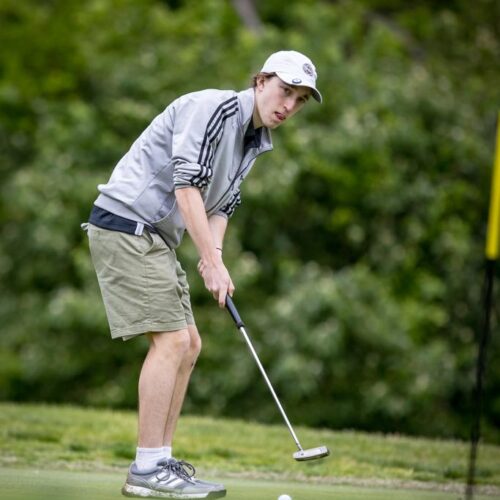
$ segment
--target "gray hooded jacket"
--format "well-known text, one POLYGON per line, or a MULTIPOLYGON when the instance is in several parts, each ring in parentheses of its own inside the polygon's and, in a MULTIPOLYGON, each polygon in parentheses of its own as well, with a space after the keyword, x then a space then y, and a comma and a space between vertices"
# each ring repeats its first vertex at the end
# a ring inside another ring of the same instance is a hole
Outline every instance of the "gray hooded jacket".
POLYGON ((254 104, 254 90, 250 89, 240 92, 210 89, 185 95, 175 100, 160 114, 149 125, 117 164, 107 184, 97 186, 100 192, 95 205, 115 214, 143 224, 154 226, 171 248, 177 247, 180 243, 185 230, 185 225, 176 202, 175 190, 193 186, 200 189, 207 215, 215 214, 230 217, 240 202, 240 184, 249 172, 257 156, 272 149, 270 129, 262 128, 260 145, 244 149, 244 136, 253 114, 254 104))

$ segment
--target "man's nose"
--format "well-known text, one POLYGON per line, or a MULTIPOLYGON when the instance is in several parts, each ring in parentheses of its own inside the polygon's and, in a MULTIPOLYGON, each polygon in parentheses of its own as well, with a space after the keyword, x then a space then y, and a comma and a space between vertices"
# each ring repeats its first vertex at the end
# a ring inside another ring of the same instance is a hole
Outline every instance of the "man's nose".
POLYGON ((284 105, 286 112, 289 113, 294 108, 295 104, 295 99, 290 97, 286 99, 284 105))

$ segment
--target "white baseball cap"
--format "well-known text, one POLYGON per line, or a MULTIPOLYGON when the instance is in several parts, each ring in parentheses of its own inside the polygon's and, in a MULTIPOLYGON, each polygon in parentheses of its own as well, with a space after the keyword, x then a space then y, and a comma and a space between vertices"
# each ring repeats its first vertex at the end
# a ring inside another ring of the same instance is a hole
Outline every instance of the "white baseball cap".
POLYGON ((261 70, 264 73, 275 73, 281 80, 290 85, 305 86, 312 89, 312 95, 318 102, 322 103, 322 97, 316 86, 317 73, 314 65, 310 59, 301 53, 296 51, 278 51, 269 56, 261 70))

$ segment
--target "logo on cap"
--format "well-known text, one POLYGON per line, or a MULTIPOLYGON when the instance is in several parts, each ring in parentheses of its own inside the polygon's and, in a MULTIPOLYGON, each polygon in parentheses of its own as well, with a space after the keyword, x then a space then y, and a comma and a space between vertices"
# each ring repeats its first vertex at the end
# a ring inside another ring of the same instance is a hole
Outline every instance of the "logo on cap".
POLYGON ((293 80, 292 78, 292 83, 294 84, 298 84, 302 83, 302 80, 299 78, 294 78, 293 80))
POLYGON ((302 68, 305 74, 306 74, 311 77, 315 76, 314 75, 314 70, 312 66, 308 63, 305 63, 302 68))

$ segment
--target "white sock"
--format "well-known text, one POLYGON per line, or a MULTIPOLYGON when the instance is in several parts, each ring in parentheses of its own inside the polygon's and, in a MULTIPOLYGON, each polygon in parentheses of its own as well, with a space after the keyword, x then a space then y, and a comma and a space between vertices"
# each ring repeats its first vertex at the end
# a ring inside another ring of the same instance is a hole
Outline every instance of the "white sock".
POLYGON ((164 452, 164 448, 144 448, 136 447, 136 453, 135 464, 140 471, 150 470, 156 468, 158 461, 159 461, 165 458, 164 452))
POLYGON ((163 456, 168 459, 172 458, 172 447, 170 446, 165 446, 162 448, 163 452, 163 456))

